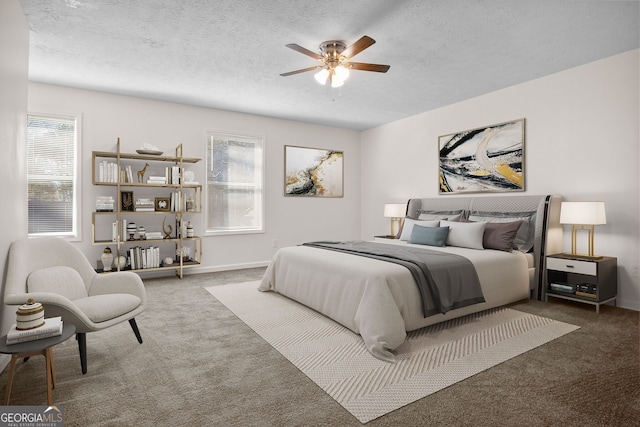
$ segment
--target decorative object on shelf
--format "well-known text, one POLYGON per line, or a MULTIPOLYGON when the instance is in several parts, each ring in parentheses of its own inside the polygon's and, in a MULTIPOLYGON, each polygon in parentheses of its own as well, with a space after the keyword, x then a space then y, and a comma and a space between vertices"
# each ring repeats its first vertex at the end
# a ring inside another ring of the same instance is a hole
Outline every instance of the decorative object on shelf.
POLYGON ((160 197, 156 197, 154 207, 155 205, 155 211, 159 211, 164 212, 170 211, 170 198, 160 197))
POLYGON ((137 225, 134 223, 132 222, 127 224, 127 232, 129 235, 129 239, 127 240, 131 241, 135 240, 135 234, 137 230, 137 225))
POLYGON ((21 304, 16 312, 16 330, 29 330, 41 327, 45 324, 44 313, 44 306, 40 303, 36 302, 31 298, 29 298, 26 304, 21 304))
POLYGON ((503 192, 524 191, 524 162, 525 118, 441 136, 438 138, 439 156, 439 194, 445 194, 476 192, 503 192))
POLYGON ((137 175, 138 183, 144 183, 144 174, 145 174, 147 169, 149 166, 148 162, 147 164, 146 162, 145 165, 143 169, 139 171, 137 171, 137 175))
POLYGON ((190 221, 188 221, 187 224, 186 228, 186 232, 187 238, 193 238, 194 236, 194 229, 190 221))
POLYGON ((120 194, 121 207, 121 211, 133 211, 134 209, 134 196, 133 191, 121 191, 120 194))
POLYGON ((605 204, 599 200, 594 202, 562 202, 561 206, 560 221, 561 224, 568 224, 572 226, 571 243, 571 257, 597 260, 603 258, 602 256, 594 255, 594 226, 606 224, 605 204), (577 254, 577 233, 581 230, 587 231, 587 236, 588 254, 577 254))
POLYGON ((144 240, 145 238, 146 231, 145 227, 141 226, 139 226, 137 230, 139 238, 139 240, 144 240))
POLYGON ((390 236, 395 237, 396 235, 396 229, 395 225, 398 224, 398 230, 402 220, 406 215, 407 205, 405 204, 385 204, 384 209, 384 218, 391 218, 391 232, 390 236))
POLYGON ((193 197, 189 194, 186 199, 185 206, 185 208, 187 212, 191 212, 195 211, 195 206, 193 197))
POLYGON ((179 261, 180 258, 181 257, 183 262, 186 262, 190 260, 191 248, 187 246, 183 246, 182 248, 176 248, 176 256, 179 261))
POLYGON ((163 259, 163 264, 165 265, 169 265, 173 264, 173 259, 171 257, 167 257, 163 259))
POLYGON ((191 184, 196 183, 195 180, 195 175, 193 171, 184 171, 183 173, 184 183, 187 184, 191 184))
POLYGON ((126 267, 127 260, 125 256, 121 255, 119 257, 115 258, 115 261, 114 261, 117 268, 117 269, 122 270, 126 267))
POLYGON ((154 155, 158 156, 163 154, 163 152, 159 150, 159 148, 154 146, 151 144, 147 143, 143 143, 142 147, 141 148, 136 150, 137 154, 147 155, 154 155))
POLYGON ((107 246, 104 250, 102 256, 101 254, 101 259, 103 266, 103 271, 107 272, 112 270, 112 265, 114 257, 110 248, 110 247, 107 246))
POLYGON ((339 151, 291 146, 285 146, 285 196, 343 197, 343 152, 339 151))
POLYGON ((171 239, 171 234, 173 230, 173 228, 171 224, 167 225, 167 228, 165 228, 165 218, 164 217, 162 225, 162 229, 165 234, 165 239, 171 239))

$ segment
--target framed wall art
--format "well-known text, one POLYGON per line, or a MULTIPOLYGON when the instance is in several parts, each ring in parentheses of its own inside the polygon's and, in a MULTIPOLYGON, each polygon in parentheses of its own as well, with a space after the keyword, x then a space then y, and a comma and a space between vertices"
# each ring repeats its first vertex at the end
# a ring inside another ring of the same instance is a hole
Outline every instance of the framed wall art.
POLYGON ((120 195, 121 211, 134 211, 134 202, 133 191, 120 191, 120 195))
POLYGON ((295 146, 285 146, 285 196, 339 197, 343 197, 343 175, 344 171, 343 152, 333 150, 301 147, 295 146))
POLYGON ((442 136, 438 137, 439 161, 439 194, 447 194, 489 192, 507 192, 524 191, 524 162, 525 118, 442 136))
POLYGON ((155 211, 170 211, 170 198, 159 197, 155 197, 154 203, 155 211))

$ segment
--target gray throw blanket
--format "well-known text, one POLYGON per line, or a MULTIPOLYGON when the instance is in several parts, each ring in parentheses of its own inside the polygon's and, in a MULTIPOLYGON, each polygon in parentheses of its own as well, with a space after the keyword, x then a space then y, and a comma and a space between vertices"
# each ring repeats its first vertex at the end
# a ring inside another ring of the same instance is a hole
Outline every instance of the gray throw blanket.
POLYGON ((409 269, 418 287, 422 300, 424 318, 440 313, 444 314, 450 310, 485 302, 476 270, 470 260, 462 256, 423 248, 408 247, 361 241, 352 241, 348 242, 309 242, 302 245, 343 252, 399 264, 409 269))

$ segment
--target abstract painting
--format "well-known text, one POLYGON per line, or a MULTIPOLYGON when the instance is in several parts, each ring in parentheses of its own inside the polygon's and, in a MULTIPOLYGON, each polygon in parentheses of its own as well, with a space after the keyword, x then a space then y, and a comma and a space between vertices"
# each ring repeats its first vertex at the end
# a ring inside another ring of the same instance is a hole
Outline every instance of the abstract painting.
POLYGON ((475 192, 503 192, 524 191, 524 162, 525 118, 442 136, 439 137, 439 194, 449 194, 475 192))
POLYGON ((285 196, 343 197, 343 152, 332 150, 290 146, 285 146, 285 196))

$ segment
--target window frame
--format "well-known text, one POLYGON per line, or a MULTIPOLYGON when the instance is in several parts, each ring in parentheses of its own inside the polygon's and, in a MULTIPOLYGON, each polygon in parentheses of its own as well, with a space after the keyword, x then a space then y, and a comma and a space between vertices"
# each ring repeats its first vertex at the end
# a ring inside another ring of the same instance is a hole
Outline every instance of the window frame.
MULTIPOLYGON (((78 113, 66 113, 62 114, 54 113, 46 113, 34 111, 27 112, 27 127, 25 130, 28 138, 28 119, 33 116, 54 119, 58 119, 75 120, 75 135, 74 148, 75 154, 74 175, 72 181, 73 188, 72 219, 72 232, 60 232, 28 233, 28 238, 51 237, 63 238, 70 241, 81 241, 82 239, 82 174, 82 114, 78 113)), ((28 150, 25 154, 27 190, 29 183, 28 150)), ((29 222, 27 217, 27 223, 29 222)))
POLYGON ((263 135, 258 135, 239 132, 219 131, 214 130, 206 132, 204 156, 205 160, 204 201, 204 236, 236 235, 257 234, 262 234, 266 232, 265 190, 266 176, 266 137, 263 135), (209 187, 208 174, 210 165, 209 152, 210 138, 220 137, 228 139, 232 138, 236 138, 240 140, 253 140, 260 143, 260 163, 260 173, 255 175, 260 177, 260 185, 255 187, 260 189, 260 200, 259 204, 260 212, 260 226, 255 228, 217 229, 210 229, 208 224, 209 220, 209 187))

